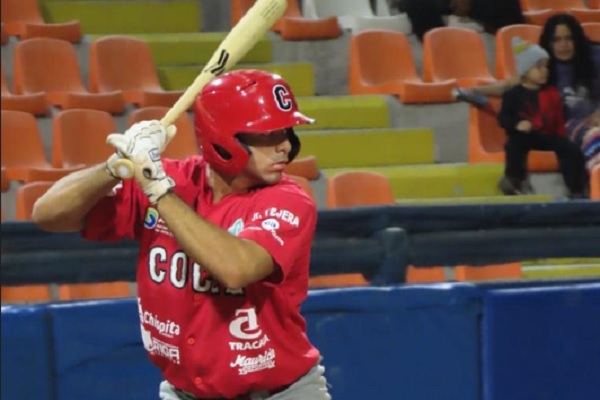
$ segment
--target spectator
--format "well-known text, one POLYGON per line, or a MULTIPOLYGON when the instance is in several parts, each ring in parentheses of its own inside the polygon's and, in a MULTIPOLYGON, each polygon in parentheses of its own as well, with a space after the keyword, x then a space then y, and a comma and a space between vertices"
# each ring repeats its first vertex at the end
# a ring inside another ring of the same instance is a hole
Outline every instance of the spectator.
MULTIPOLYGON (((549 75, 548 84, 558 87, 562 99, 566 123, 566 133, 569 138, 582 148, 589 169, 597 160, 600 145, 597 131, 600 124, 598 116, 600 112, 600 43, 593 43, 586 36, 580 23, 572 15, 560 13, 549 18, 543 29, 539 43, 550 55, 549 64, 549 75)), ((454 92, 457 99, 470 102, 479 106, 484 106, 488 103, 486 96, 500 96, 507 90, 518 83, 518 77, 513 77, 505 81, 468 90, 460 88, 454 92)))
POLYGON ((569 189, 571 198, 583 198, 586 179, 583 156, 578 146, 566 137, 563 109, 559 91, 555 86, 547 86, 548 76, 549 54, 539 45, 525 42, 516 36, 513 40, 513 51, 515 55, 516 68, 521 82, 506 91, 503 96, 502 107, 498 117, 500 125, 505 129, 507 136, 505 148, 506 156, 505 173, 499 184, 500 189, 507 195, 522 194, 526 191, 523 185, 527 172, 526 168, 528 152, 533 149, 554 151, 557 155, 565 183, 569 189))
POLYGON ((430 30, 439 27, 445 26, 443 16, 452 14, 457 16, 468 17, 482 24, 487 33, 495 33, 497 29, 512 24, 523 23, 523 19, 518 0, 405 0, 401 3, 407 13, 412 25, 414 32, 421 41, 425 33, 430 30))

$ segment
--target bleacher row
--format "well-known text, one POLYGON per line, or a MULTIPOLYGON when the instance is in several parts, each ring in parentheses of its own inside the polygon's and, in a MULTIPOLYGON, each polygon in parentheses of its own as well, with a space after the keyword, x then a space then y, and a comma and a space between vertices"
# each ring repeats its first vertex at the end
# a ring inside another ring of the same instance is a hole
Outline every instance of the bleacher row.
MULTIPOLYGON (((350 72, 349 88, 351 96, 317 96, 314 67, 308 63, 273 63, 270 36, 264 37, 244 59, 238 68, 257 67, 279 73, 290 82, 304 113, 317 119, 318 124, 299 129, 303 147, 299 158, 286 169, 323 208, 361 205, 516 201, 548 201, 554 198, 545 194, 509 198, 500 196, 496 183, 502 172, 504 134, 491 114, 471 107, 469 125, 469 164, 435 164, 433 130, 391 128, 385 95, 395 95, 402 103, 449 103, 451 87, 485 83, 510 75, 511 55, 505 44, 516 34, 536 40, 541 28, 531 25, 509 27, 498 33, 496 76, 489 71, 480 34, 468 29, 449 27, 431 31, 424 43, 423 78, 419 77, 411 52, 406 21, 390 15, 386 1, 376 1, 377 16, 365 0, 304 0, 301 12, 298 1, 291 0, 285 16, 271 30, 286 40, 309 40, 336 39, 341 33, 340 28, 353 30, 348 63, 350 72)), ((16 214, 8 219, 29 220, 33 203, 53 181, 74 170, 106 160, 111 150, 104 140, 107 134, 119 130, 115 120, 125 115, 128 125, 141 119, 160 118, 201 69, 226 33, 203 33, 195 20, 199 1, 140 2, 42 1, 43 14, 53 22, 45 24, 35 1, 2 0, 3 46, 8 43, 5 33, 18 36, 11 43, 14 61, 7 80, 2 72, 2 191, 15 187, 16 214), (105 19, 103 7, 122 7, 140 13, 139 20, 123 22, 105 19), (5 6, 17 3, 21 14, 27 9, 32 19, 25 23, 8 22, 5 6), (76 51, 82 33, 89 38, 88 65, 80 65, 76 51), (46 157, 40 124, 44 120, 51 120, 51 158, 46 157), (167 15, 178 23, 174 25, 149 15, 167 15), (38 25, 46 25, 43 31, 31 30, 38 25), (75 24, 81 35, 73 35, 75 24), (72 29, 69 37, 63 32, 72 29)), ((59 299, 132 295, 132 285, 121 282, 113 284, 60 286, 59 299)), ((191 115, 183 115, 177 122, 178 134, 167 150, 167 158, 183 158, 196 152, 191 115)), ((456 269, 455 280, 522 276, 520 263, 486 269, 456 269)), ((30 291, 2 289, 2 300, 42 300, 58 296, 46 285, 30 291)), ((557 171, 556 160, 552 154, 533 152, 529 159, 532 171, 557 171)), ((443 267, 409 271, 408 282, 448 279, 443 267)), ((255 0, 231 0, 231 24, 235 23, 255 0)), ((340 276, 339 284, 367 284, 362 276, 340 276)), ((333 285, 331 280, 314 277, 311 285, 333 285)), ((585 29, 597 36, 599 23, 589 23, 585 29)))

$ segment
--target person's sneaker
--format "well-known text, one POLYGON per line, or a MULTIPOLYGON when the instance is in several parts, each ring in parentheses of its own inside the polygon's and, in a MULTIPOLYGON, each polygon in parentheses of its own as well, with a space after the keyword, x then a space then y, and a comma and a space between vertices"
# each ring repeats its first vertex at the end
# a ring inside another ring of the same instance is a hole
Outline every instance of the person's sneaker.
POLYGON ((457 100, 467 102, 474 105, 478 107, 482 107, 483 108, 488 106, 488 99, 486 96, 474 93, 474 92, 464 88, 453 88, 452 92, 453 97, 457 100))
POLYGON ((508 177, 504 176, 498 183, 498 187, 504 195, 520 195, 524 194, 522 187, 520 182, 517 182, 508 177))
POLYGON ((532 195, 535 194, 535 191, 529 179, 525 179, 522 183, 521 185, 523 193, 524 194, 528 195, 532 195))

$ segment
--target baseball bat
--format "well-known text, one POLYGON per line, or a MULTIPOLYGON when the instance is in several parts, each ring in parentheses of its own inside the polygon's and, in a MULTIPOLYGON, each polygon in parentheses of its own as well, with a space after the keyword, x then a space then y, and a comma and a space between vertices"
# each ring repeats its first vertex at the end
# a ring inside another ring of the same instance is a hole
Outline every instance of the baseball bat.
MULTIPOLYGON (((267 31, 283 14, 287 7, 287 0, 258 0, 254 4, 232 29, 214 53, 209 61, 194 81, 186 90, 160 121, 165 128, 170 125, 192 105, 196 97, 207 83, 215 77, 227 71, 235 65, 243 56, 247 54, 267 31)), ((123 158, 115 162, 114 166, 116 174, 123 179, 131 179, 134 174, 133 164, 129 159, 123 158)))

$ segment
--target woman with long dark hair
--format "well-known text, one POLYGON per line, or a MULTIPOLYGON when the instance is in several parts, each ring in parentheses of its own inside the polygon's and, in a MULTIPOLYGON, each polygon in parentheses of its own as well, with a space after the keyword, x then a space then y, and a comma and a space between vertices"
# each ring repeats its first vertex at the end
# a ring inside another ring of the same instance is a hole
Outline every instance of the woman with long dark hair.
MULTIPOLYGON (((556 86, 560 92, 564 108, 567 135, 580 146, 585 156, 588 170, 600 162, 600 43, 595 43, 589 40, 578 20, 570 14, 560 13, 549 18, 544 26, 539 43, 550 55, 548 85, 556 86)), ((500 96, 511 87, 517 84, 515 77, 510 79, 489 85, 468 89, 459 88, 455 93, 457 99, 473 103, 483 107, 487 102, 486 96, 500 96)))

